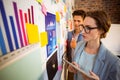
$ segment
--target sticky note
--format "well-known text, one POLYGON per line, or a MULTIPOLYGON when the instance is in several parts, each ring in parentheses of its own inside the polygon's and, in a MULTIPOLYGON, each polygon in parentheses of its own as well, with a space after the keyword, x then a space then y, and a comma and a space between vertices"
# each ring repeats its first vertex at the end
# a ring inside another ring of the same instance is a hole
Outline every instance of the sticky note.
POLYGON ((64 6, 64 11, 66 14, 67 9, 65 5, 64 6))
POLYGON ((42 3, 41 5, 42 9, 41 9, 43 14, 46 15, 47 15, 47 10, 44 4, 42 3))
POLYGON ((36 0, 37 2, 42 3, 42 0, 36 0))
POLYGON ((60 13, 58 12, 56 12, 56 21, 59 22, 60 20, 60 13))
POLYGON ((62 66, 60 64, 58 67, 58 71, 61 71, 62 70, 62 66))
POLYGON ((55 0, 57 4, 59 1, 59 0, 55 0))
POLYGON ((60 44, 60 39, 59 40, 58 38, 57 43, 60 44))
POLYGON ((26 28, 28 39, 29 44, 31 44, 39 42, 39 37, 38 26, 33 24, 30 24, 26 23, 26 28))
POLYGON ((47 32, 41 32, 40 35, 40 39, 41 47, 42 47, 48 44, 48 37, 47 32))

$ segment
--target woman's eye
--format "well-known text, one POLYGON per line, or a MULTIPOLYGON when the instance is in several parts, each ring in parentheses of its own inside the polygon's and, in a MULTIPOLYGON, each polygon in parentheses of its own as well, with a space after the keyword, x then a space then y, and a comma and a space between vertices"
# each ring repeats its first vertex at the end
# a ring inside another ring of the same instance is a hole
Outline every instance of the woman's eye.
POLYGON ((88 30, 92 29, 90 27, 86 27, 87 31, 88 30))

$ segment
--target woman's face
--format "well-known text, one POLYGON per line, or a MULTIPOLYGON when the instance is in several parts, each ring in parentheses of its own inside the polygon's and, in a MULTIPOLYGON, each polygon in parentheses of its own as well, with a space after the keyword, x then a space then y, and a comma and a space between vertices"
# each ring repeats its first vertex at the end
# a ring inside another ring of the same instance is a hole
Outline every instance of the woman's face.
POLYGON ((100 34, 101 33, 100 30, 98 30, 98 26, 96 24, 95 20, 92 17, 87 17, 84 19, 83 25, 84 25, 84 29, 83 28, 82 35, 83 35, 83 38, 85 41, 95 41, 100 39, 100 34), (85 31, 85 29, 87 30, 85 31), (90 29, 90 28, 92 28, 90 29), (94 28, 94 29, 93 29, 94 28), (86 33, 87 32, 87 33, 86 33))

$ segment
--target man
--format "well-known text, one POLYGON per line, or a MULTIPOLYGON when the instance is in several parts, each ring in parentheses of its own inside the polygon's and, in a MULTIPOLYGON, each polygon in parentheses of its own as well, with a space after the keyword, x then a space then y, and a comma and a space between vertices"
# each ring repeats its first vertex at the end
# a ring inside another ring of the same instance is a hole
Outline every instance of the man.
POLYGON ((86 13, 85 15, 85 11, 81 10, 76 10, 72 13, 73 19, 73 23, 74 27, 73 25, 74 29, 75 30, 68 32, 67 39, 67 46, 66 51, 67 49, 67 55, 68 61, 72 62, 71 61, 74 54, 74 48, 76 47, 76 43, 80 41, 81 40, 82 40, 81 32, 82 28, 83 27, 78 26, 82 24, 83 24, 83 20, 84 20, 86 13))
MULTIPOLYGON (((81 10, 76 10, 72 13, 73 19, 73 24, 74 30, 69 32, 68 31, 67 40, 67 45, 66 49, 67 53, 67 57, 68 61, 70 61, 71 62, 74 55, 74 50, 76 46, 77 42, 81 41, 82 39, 81 30, 82 32, 82 27, 79 26, 82 24, 83 24, 83 20, 84 20, 86 14, 85 11, 81 10)), ((73 75, 70 75, 72 74, 68 72, 68 80, 73 80, 73 75)))

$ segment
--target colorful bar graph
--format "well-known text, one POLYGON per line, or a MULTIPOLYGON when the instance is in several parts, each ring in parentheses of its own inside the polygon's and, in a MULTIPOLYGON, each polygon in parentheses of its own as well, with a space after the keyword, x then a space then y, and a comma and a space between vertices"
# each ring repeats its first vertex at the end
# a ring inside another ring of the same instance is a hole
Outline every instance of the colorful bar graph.
POLYGON ((31 6, 31 10, 32 18, 32 24, 34 24, 34 15, 33 6, 31 6))
POLYGON ((28 13, 29 23, 31 23, 31 20, 30 9, 28 9, 28 13))
POLYGON ((24 13, 25 23, 28 23, 27 13, 24 13))
POLYGON ((24 41, 25 42, 24 46, 28 44, 27 40, 26 31, 25 33, 25 28, 24 24, 25 26, 23 19, 23 13, 21 9, 19 11, 21 24, 22 28, 23 35, 24 41))
POLYGON ((7 19, 5 10, 3 4, 2 0, 0 0, 0 8, 3 22, 5 29, 6 34, 8 43, 9 45, 10 51, 13 51, 13 46, 10 34, 10 32, 7 19))
POLYGON ((3 35, 0 27, 0 47, 2 52, 2 56, 3 55, 7 54, 7 49, 6 51, 5 43, 3 37, 3 35))
MULTIPOLYGON (((4 55, 8 53, 9 52, 13 51, 14 49, 18 49, 29 44, 28 40, 29 38, 30 37, 26 34, 28 33, 26 27, 26 23, 32 24, 30 26, 32 25, 33 26, 29 28, 35 27, 34 28, 33 30, 35 29, 34 33, 32 33, 32 35, 34 34, 34 36, 30 36, 33 41, 33 43, 36 42, 40 41, 39 40, 38 31, 38 27, 34 25, 34 8, 31 4, 30 8, 26 9, 28 10, 27 12, 23 12, 23 10, 18 8, 17 3, 13 1, 12 3, 13 7, 13 12, 14 10, 13 16, 11 15, 6 15, 6 12, 4 6, 7 6, 5 5, 4 5, 3 0, 0 0, 0 8, 1 16, 0 20, 1 18, 2 20, 1 22, 3 23, 2 26, 0 24, 0 54, 1 52, 3 56, 4 55), (10 24, 9 26, 8 21, 9 20, 10 24), (15 20, 14 18, 15 15, 15 20), (8 16, 8 20, 7 19, 8 16)), ((29 32, 30 33, 33 31, 29 32)))
POLYGON ((14 38, 15 42, 16 49, 19 49, 19 46, 17 36, 16 32, 15 27, 14 21, 12 16, 9 16, 10 21, 12 28, 14 38))
POLYGON ((21 47, 23 47, 23 44, 22 33, 20 26, 18 13, 18 10, 16 2, 13 2, 13 5, 15 16, 18 29, 20 39, 21 47))

